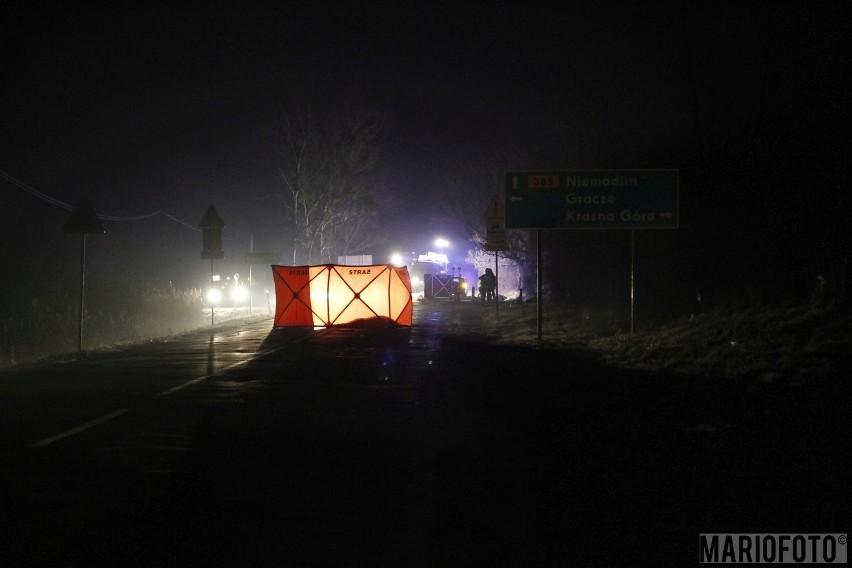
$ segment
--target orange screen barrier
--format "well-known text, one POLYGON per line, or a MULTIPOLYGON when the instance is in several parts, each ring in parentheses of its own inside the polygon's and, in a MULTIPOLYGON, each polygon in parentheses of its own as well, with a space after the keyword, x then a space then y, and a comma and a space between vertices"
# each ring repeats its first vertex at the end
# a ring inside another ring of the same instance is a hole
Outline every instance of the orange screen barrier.
POLYGON ((309 326, 364 326, 381 325, 412 326, 411 284, 407 268, 387 265, 354 266, 329 264, 310 266, 272 266, 276 297, 274 327, 309 326))

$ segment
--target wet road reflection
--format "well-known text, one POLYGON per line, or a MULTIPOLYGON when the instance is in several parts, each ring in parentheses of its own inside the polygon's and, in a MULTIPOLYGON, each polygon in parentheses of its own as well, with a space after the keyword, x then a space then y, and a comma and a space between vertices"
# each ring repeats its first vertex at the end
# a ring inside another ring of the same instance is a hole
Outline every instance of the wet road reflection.
POLYGON ((738 394, 726 391, 708 399, 709 387, 679 377, 609 368, 579 352, 494 344, 489 335, 468 333, 473 306, 453 308, 417 305, 412 328, 271 329, 270 319, 243 322, 157 343, 87 355, 76 360, 0 373, 0 506, 5 524, 0 532, 0 565, 59 565, 230 566, 247 564, 309 566, 618 565, 639 549, 661 566, 693 562, 695 536, 706 526, 735 526, 742 518, 756 528, 767 514, 791 527, 802 519, 808 527, 840 519, 840 501, 799 499, 791 509, 788 495, 807 495, 806 487, 828 486, 848 468, 838 466, 841 444, 824 430, 820 440, 831 450, 815 455, 764 433, 776 446, 760 447, 757 436, 736 437, 736 431, 759 431, 763 422, 742 423, 742 414, 724 405, 738 394), (698 446, 695 442, 695 416, 726 412, 731 427, 698 446), (808 454, 815 459, 792 471, 783 456, 808 454))

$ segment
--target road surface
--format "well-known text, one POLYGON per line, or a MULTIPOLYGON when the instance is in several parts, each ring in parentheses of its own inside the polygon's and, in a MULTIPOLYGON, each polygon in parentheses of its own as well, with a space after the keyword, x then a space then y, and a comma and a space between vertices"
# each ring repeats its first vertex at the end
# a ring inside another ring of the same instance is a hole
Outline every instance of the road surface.
POLYGON ((158 342, 85 354, 70 360, 0 372, 0 566, 445 566, 686 565, 697 562, 699 532, 836 532, 845 530, 849 484, 844 452, 848 439, 844 405, 784 391, 769 399, 752 400, 743 388, 710 378, 687 378, 606 368, 582 352, 498 345, 487 333, 448 334, 448 328, 475 316, 478 305, 418 304, 412 328, 382 329, 273 330, 265 315, 158 342))

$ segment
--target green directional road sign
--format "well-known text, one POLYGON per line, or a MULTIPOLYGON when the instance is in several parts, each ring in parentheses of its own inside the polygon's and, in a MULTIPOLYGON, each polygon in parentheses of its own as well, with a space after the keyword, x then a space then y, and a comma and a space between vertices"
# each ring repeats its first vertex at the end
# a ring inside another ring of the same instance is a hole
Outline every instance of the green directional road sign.
POLYGON ((650 169, 644 170, 522 171, 506 172, 506 228, 513 229, 532 228, 549 229, 675 229, 679 223, 679 171, 674 169, 650 169))
POLYGON ((254 252, 245 254, 245 264, 278 264, 280 260, 279 254, 276 252, 254 252))

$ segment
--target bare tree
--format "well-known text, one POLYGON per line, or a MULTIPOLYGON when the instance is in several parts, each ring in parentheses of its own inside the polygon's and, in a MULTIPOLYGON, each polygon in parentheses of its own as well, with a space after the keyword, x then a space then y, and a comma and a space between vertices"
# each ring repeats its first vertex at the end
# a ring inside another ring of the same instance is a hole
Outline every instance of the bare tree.
POLYGON ((353 254, 377 243, 377 232, 373 230, 379 210, 375 193, 377 188, 370 176, 377 164, 376 140, 383 124, 376 112, 360 109, 339 114, 315 115, 309 112, 286 115, 279 122, 276 145, 276 156, 283 189, 274 196, 283 204, 288 220, 294 228, 293 265, 300 260, 305 263, 332 262, 338 255, 353 254))
MULTIPOLYGON (((512 164, 523 163, 509 157, 511 152, 505 151, 499 154, 483 156, 469 159, 454 168, 452 176, 448 176, 442 186, 446 196, 440 202, 446 204, 444 214, 460 223, 466 233, 465 237, 477 246, 469 256, 479 270, 477 259, 482 259, 486 240, 486 230, 484 216, 485 210, 494 197, 503 197, 505 185, 505 172, 512 168, 512 164)), ((516 265, 519 272, 517 287, 527 290, 535 290, 536 269, 535 240, 535 232, 530 230, 508 230, 507 235, 508 250, 498 253, 503 261, 508 261, 516 265)))

